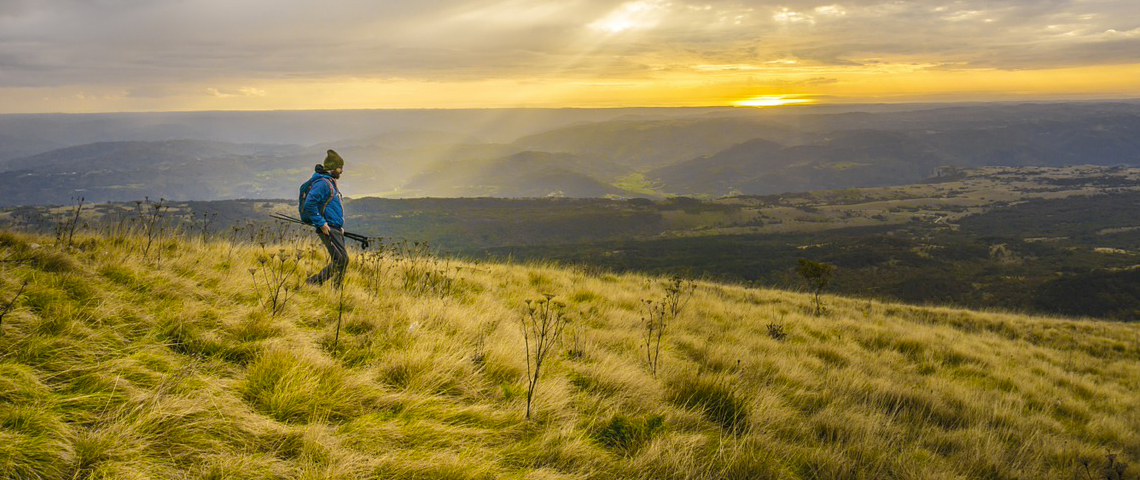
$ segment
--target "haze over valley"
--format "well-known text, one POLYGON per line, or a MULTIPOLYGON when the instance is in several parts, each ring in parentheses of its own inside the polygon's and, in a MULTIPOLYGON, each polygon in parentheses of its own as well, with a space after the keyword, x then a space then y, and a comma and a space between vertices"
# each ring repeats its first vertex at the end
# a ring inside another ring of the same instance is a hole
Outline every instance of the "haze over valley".
POLYGON ((654 109, 449 110, 286 112, 226 112, 0 116, 1 205, 64 204, 81 195, 90 202, 127 201, 146 197, 191 200, 292 197, 295 185, 331 147, 347 158, 343 189, 349 197, 634 197, 657 198, 680 195, 704 198, 908 184, 936 175, 941 167, 1013 166, 1124 165, 1140 164, 1140 103, 1130 102, 1020 104, 813 106, 774 110, 735 108, 654 109))

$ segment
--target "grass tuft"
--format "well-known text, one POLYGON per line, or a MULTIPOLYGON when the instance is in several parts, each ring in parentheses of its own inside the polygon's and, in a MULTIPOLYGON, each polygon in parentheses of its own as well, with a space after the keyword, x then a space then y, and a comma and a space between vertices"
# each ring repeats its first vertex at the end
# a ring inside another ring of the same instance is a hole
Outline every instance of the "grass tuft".
POLYGON ((35 404, 24 405, 0 404, 0 478, 23 479, 47 479, 62 478, 67 465, 71 463, 73 456, 73 447, 68 440, 71 435, 71 428, 66 424, 51 410, 35 404))
POLYGON ((220 454, 209 456, 206 460, 201 472, 194 477, 204 480, 271 480, 295 478, 297 473, 285 462, 270 455, 261 454, 247 455, 220 454))
POLYGON ((669 387, 669 395, 672 402, 681 407, 699 409, 707 419, 717 424, 726 431, 733 433, 742 433, 748 425, 749 414, 746 401, 725 379, 700 376, 686 376, 672 381, 669 387))
POLYGON ((63 273, 75 271, 79 268, 78 264, 73 257, 65 253, 57 251, 45 249, 36 249, 30 254, 29 261, 31 265, 43 271, 53 273, 63 273))
POLYGON ((5 363, 0 363, 0 404, 28 404, 45 402, 50 394, 50 389, 38 378, 33 369, 25 365, 5 363))
POLYGON ((602 445, 610 449, 625 455, 633 455, 652 439, 654 435, 664 428, 664 419, 662 415, 652 414, 642 418, 633 418, 620 414, 616 414, 606 424, 594 432, 593 438, 602 445))
POLYGON ((306 423, 345 420, 361 414, 367 401, 365 392, 349 380, 344 369, 314 353, 292 351, 278 348, 265 352, 250 365, 244 382, 241 387, 243 397, 257 410, 279 421, 290 423, 306 423))

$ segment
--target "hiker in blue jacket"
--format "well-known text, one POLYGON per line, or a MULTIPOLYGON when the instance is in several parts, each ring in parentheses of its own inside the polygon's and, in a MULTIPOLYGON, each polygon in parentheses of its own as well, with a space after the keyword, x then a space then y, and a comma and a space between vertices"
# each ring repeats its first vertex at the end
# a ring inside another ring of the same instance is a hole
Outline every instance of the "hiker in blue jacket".
POLYGON ((336 183, 343 171, 344 161, 336 152, 330 149, 323 163, 315 165, 315 172, 308 182, 302 186, 302 193, 307 187, 307 193, 301 207, 301 219, 317 228, 317 233, 330 255, 330 263, 320 271, 307 279, 307 284, 320 285, 330 278, 335 277, 335 285, 340 286, 348 263, 348 257, 344 237, 344 218, 340 192, 336 183))

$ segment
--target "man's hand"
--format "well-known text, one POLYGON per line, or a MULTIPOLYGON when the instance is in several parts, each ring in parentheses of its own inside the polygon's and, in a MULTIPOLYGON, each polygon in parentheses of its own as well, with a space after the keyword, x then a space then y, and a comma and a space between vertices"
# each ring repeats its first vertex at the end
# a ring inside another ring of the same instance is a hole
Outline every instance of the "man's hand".
POLYGON ((322 233, 327 236, 330 235, 330 228, 327 222, 326 224, 323 224, 319 227, 322 233))

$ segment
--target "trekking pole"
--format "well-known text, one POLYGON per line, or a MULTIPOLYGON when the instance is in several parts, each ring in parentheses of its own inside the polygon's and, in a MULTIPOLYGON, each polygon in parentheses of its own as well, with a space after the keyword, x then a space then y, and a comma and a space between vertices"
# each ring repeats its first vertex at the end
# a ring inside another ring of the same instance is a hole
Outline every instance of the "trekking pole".
MULTIPOLYGON (((351 239, 360 243, 362 249, 367 249, 370 243, 368 237, 358 234, 345 231, 347 232, 343 232, 344 237, 351 239)), ((309 226, 313 226, 312 224, 303 221, 297 218, 282 214, 274 213, 269 216, 277 220, 309 226)))

